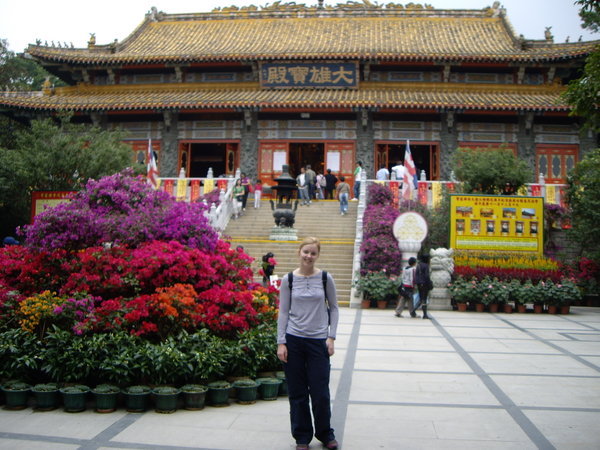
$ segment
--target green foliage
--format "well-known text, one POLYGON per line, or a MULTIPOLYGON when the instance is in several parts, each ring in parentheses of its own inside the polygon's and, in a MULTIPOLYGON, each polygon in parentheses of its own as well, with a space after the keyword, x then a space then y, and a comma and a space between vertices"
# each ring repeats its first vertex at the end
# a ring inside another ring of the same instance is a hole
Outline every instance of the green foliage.
POLYGON ((575 167, 568 180, 567 201, 571 209, 572 217, 572 227, 569 231, 570 237, 581 245, 583 253, 596 261, 600 260, 600 242, 598 238, 600 234, 600 148, 589 154, 575 167))
POLYGON ((428 224, 428 235, 422 246, 422 249, 449 248, 450 244, 450 194, 446 186, 443 184, 442 191, 442 196, 440 204, 435 208, 431 209, 425 216, 428 224))
POLYGON ((398 296, 398 291, 400 284, 400 280, 394 276, 388 277, 385 271, 379 271, 375 272, 368 272, 360 277, 355 283, 355 286, 358 292, 362 294, 366 298, 378 301, 398 296))
POLYGON ((583 23, 581 28, 587 28, 594 32, 600 31, 600 5, 597 0, 576 0, 575 4, 582 6, 579 13, 581 19, 583 23))
POLYGON ((518 189, 531 179, 531 168, 522 160, 516 157, 512 150, 504 148, 494 149, 478 149, 458 148, 453 157, 451 165, 458 179, 463 182, 464 193, 478 193, 490 195, 508 195, 516 193, 518 189))
POLYGON ((37 120, 31 121, 31 127, 17 132, 15 148, 10 150, 0 148, 0 214, 3 218, 1 232, 5 235, 13 235, 15 227, 29 222, 31 202, 31 192, 35 190, 76 190, 91 177, 95 179, 121 171, 131 163, 131 149, 122 142, 123 134, 119 131, 107 131, 86 125, 70 123, 70 115, 63 115, 58 124, 51 119, 37 120))
POLYGON ((93 393, 102 394, 119 393, 120 391, 119 387, 115 385, 109 384, 98 384, 92 391, 93 393))
POLYGON ((38 351, 41 345, 36 336, 21 329, 10 329, 0 334, 0 379, 5 378, 31 378, 36 374, 40 364, 40 358, 38 351))
POLYGON ((598 107, 598 93, 600 90, 600 49, 597 49, 587 57, 582 75, 577 79, 573 80, 568 84, 567 89, 563 95, 567 103, 572 106, 571 115, 581 116, 584 121, 584 128, 589 128, 595 131, 600 130, 600 110, 598 107))

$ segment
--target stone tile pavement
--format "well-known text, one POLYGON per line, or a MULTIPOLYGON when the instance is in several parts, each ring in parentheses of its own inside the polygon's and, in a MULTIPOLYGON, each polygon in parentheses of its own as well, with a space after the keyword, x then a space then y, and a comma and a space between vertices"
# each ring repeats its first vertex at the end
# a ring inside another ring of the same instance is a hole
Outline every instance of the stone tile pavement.
MULTIPOLYGON (((336 352, 332 360, 333 425, 343 449, 583 449, 600 448, 600 309, 576 307, 569 316, 432 311, 432 321, 394 317, 392 310, 364 310, 342 309, 336 352)), ((251 450, 292 449, 294 444, 289 433, 287 398, 272 402, 260 401, 253 405, 231 405, 224 408, 207 407, 201 411, 178 411, 170 416, 156 413, 131 414, 122 410, 109 414, 98 414, 92 411, 70 414, 62 411, 36 412, 30 408, 20 411, 0 410, 0 449, 246 449, 251 450)), ((310 448, 322 448, 314 440, 310 448)))

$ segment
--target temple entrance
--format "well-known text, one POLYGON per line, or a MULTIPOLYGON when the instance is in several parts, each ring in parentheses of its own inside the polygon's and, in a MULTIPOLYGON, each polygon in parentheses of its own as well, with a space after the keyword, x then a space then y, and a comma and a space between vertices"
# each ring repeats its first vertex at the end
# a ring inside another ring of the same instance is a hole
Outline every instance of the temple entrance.
POLYGON ((238 144, 234 143, 204 143, 188 142, 186 143, 180 143, 179 160, 179 167, 185 170, 186 177, 193 178, 206 177, 208 173, 208 169, 212 168, 214 177, 220 177, 233 174, 237 163, 237 154, 238 144))
POLYGON ((324 173, 324 158, 325 148, 324 143, 297 143, 293 142, 289 144, 289 166, 291 176, 296 177, 300 172, 300 168, 310 164, 312 169, 317 173, 324 173))
MULTIPOLYGON (((421 171, 425 171, 427 180, 435 180, 439 179, 439 169, 438 160, 439 148, 438 144, 430 144, 416 143, 410 142, 410 149, 417 171, 417 176, 420 177, 421 171)), ((376 170, 383 164, 389 169, 394 166, 399 162, 403 164, 404 160, 404 155, 406 147, 406 143, 378 143, 376 146, 376 156, 375 160, 377 165, 376 170)))

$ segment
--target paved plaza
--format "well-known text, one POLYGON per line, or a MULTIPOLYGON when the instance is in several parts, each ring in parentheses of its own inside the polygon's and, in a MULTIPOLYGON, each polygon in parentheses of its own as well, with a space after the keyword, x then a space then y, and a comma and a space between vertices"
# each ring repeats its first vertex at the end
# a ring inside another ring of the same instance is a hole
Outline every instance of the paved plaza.
MULTIPOLYGON (((501 314, 443 311, 431 311, 432 320, 395 318, 392 310, 366 310, 342 309, 335 355, 332 360, 333 426, 343 449, 600 449, 600 308, 574 307, 570 315, 501 314)), ((178 411, 168 416, 151 411, 141 414, 127 413, 122 409, 110 414, 99 414, 92 411, 72 414, 61 411, 36 412, 31 408, 20 411, 0 410, 0 449, 228 449, 283 450, 295 448, 289 430, 287 397, 274 401, 261 401, 247 406, 235 404, 222 408, 207 407, 201 411, 178 411)), ((314 440, 310 448, 322 447, 314 440)))

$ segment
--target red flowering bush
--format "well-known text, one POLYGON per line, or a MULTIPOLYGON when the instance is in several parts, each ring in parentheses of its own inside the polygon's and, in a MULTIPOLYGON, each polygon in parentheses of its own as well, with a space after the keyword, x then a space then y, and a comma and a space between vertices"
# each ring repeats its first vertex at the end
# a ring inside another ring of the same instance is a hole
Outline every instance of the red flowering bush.
POLYGON ((490 267, 481 267, 455 266, 454 271, 454 277, 462 276, 466 279, 475 279, 480 281, 487 277, 507 281, 515 279, 523 282, 530 280, 536 283, 542 280, 549 279, 556 282, 565 276, 558 270, 546 270, 526 268, 512 268, 490 267))

